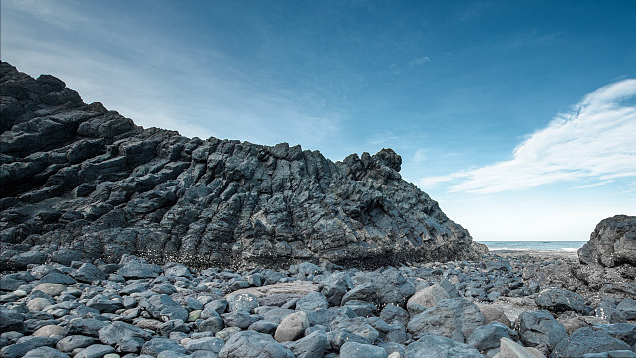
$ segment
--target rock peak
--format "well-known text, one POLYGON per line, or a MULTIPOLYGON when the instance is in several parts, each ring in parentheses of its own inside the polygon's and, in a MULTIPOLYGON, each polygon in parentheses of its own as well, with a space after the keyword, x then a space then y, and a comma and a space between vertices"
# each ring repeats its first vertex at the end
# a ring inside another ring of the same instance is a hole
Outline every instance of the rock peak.
POLYGON ((412 261, 444 261, 479 257, 469 233, 447 217, 427 194, 399 177, 402 159, 391 149, 383 149, 376 154, 352 155, 335 164, 318 152, 283 143, 271 147, 233 140, 186 138, 173 131, 154 128, 144 129, 114 111, 108 111, 101 103, 85 104, 77 93, 53 76, 43 75, 36 80, 3 61, 1 83, 2 98, 1 115, 0 179, 3 184, 0 200, 0 260, 5 268, 10 268, 14 254, 31 249, 49 256, 76 252, 80 257, 116 262, 125 254, 135 254, 157 263, 175 261, 197 266, 283 266, 302 261, 328 261, 343 265, 383 266, 412 261))

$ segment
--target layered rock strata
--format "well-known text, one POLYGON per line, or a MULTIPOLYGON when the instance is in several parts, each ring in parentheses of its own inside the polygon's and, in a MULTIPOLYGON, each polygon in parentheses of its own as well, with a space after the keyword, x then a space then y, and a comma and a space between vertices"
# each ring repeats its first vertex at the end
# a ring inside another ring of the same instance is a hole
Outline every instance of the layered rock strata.
POLYGON ((389 148, 374 154, 350 155, 341 162, 332 162, 319 153, 283 143, 272 147, 233 140, 186 138, 173 131, 135 126, 133 121, 105 108, 99 103, 85 104, 77 92, 67 88, 64 82, 47 74, 34 79, 3 62, 1 66, 1 85, 0 212, 1 269, 19 269, 51 259, 63 262, 77 258, 99 258, 116 263, 125 253, 133 253, 159 263, 174 261, 196 266, 286 266, 293 262, 326 260, 336 264, 381 266, 412 261, 446 261, 479 257, 468 231, 450 220, 427 194, 400 178, 401 157, 389 148))

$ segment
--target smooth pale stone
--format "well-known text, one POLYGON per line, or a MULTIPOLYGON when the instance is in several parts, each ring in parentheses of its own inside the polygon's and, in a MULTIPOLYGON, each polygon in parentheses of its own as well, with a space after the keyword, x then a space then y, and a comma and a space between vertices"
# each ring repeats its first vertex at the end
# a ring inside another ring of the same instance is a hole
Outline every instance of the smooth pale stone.
POLYGON ((492 358, 546 358, 541 352, 536 349, 531 349, 522 346, 516 343, 510 339, 503 336, 500 341, 500 352, 492 358))

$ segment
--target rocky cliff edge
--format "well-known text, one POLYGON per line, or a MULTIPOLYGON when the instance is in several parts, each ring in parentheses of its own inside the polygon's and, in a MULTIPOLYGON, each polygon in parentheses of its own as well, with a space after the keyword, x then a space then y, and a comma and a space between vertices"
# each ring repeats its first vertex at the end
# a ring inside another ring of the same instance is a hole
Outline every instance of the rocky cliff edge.
POLYGON ((63 257, 99 258, 116 263, 125 253, 133 253, 159 263, 175 261, 197 266, 283 266, 302 261, 326 261, 346 266, 379 266, 410 262, 476 259, 483 246, 473 243, 468 231, 449 219, 428 195, 400 177, 401 157, 389 148, 374 154, 350 155, 341 162, 332 162, 319 153, 283 143, 272 147, 233 140, 186 138, 176 132, 154 128, 144 129, 99 103, 85 104, 78 93, 66 87, 64 82, 48 74, 34 79, 2 61, 1 65, 0 206, 0 269, 15 269, 30 263, 63 257))

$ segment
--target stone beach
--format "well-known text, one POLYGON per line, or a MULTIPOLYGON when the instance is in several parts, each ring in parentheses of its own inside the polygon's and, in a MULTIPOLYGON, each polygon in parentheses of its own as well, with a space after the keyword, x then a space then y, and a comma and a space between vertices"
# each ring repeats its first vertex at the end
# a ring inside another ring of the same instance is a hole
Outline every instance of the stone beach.
POLYGON ((425 263, 367 270, 330 265, 326 267, 307 262, 280 269, 254 269, 247 271, 219 268, 199 270, 177 263, 156 265, 136 256, 124 255, 117 265, 101 261, 60 263, 53 256, 45 263, 28 264, 28 270, 3 273, 0 277, 1 324, 0 357, 241 357, 636 357, 636 298, 633 278, 616 281, 621 274, 606 268, 607 280, 599 291, 576 277, 586 268, 568 255, 554 255, 547 257, 539 253, 484 255, 480 260, 425 263))

